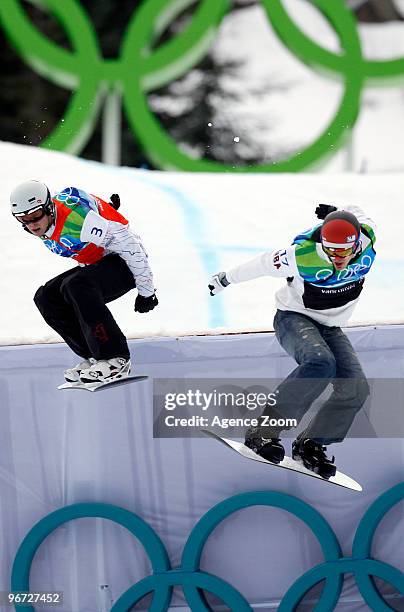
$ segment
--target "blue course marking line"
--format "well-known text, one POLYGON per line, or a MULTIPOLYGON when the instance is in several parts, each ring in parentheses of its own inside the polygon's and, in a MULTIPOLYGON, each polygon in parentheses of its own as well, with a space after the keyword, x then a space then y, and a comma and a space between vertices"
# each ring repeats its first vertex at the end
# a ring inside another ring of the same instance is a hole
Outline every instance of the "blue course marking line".
POLYGON ((208 238, 209 233, 204 215, 198 204, 184 193, 175 187, 162 184, 157 180, 142 176, 136 176, 136 180, 140 181, 153 187, 161 191, 170 197, 176 205, 180 208, 184 218, 189 238, 199 254, 203 265, 206 271, 206 289, 207 297, 211 299, 207 302, 209 314, 209 327, 222 327, 227 325, 227 318, 223 306, 222 296, 219 295, 214 298, 210 298, 207 287, 208 281, 212 274, 219 271, 219 261, 216 253, 219 249, 209 245, 208 238))

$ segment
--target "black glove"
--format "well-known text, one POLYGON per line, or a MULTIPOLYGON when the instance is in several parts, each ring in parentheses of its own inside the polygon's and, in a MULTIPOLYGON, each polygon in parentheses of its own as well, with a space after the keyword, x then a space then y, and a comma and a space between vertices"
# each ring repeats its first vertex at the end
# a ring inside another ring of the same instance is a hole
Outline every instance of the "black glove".
POLYGON ((155 294, 151 296, 147 297, 138 294, 136 298, 134 308, 135 312, 145 313, 150 311, 154 309, 158 304, 158 300, 155 294))
POLYGON ((110 197, 110 205, 116 210, 118 210, 120 207, 120 196, 117 194, 112 194, 110 197))
POLYGON ((334 205, 323 204, 319 204, 315 210, 315 214, 319 219, 324 220, 327 215, 337 210, 337 207, 333 206, 334 205))

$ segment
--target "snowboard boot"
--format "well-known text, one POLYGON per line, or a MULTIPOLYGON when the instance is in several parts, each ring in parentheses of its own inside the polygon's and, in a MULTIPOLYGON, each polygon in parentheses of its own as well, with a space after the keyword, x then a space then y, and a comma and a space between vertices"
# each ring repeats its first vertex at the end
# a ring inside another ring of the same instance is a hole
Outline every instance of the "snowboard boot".
POLYGON ((292 445, 292 458, 303 463, 306 468, 321 476, 326 479, 333 477, 336 473, 335 457, 333 456, 330 460, 326 454, 326 447, 315 441, 309 438, 297 438, 292 445))
POLYGON ((82 371, 89 368, 95 361, 92 357, 81 362, 75 366, 64 371, 64 377, 66 381, 71 383, 80 382, 80 375, 82 371))
POLYGON ((120 357, 107 360, 102 360, 94 361, 91 366, 86 369, 81 371, 80 376, 80 382, 87 384, 96 383, 105 383, 120 379, 128 376, 131 369, 131 361, 120 357))
POLYGON ((279 464, 284 458, 285 454, 285 450, 278 437, 269 438, 265 438, 261 435, 265 432, 267 436, 267 428, 257 427, 251 427, 247 430, 244 445, 252 450, 257 454, 272 463, 279 464))

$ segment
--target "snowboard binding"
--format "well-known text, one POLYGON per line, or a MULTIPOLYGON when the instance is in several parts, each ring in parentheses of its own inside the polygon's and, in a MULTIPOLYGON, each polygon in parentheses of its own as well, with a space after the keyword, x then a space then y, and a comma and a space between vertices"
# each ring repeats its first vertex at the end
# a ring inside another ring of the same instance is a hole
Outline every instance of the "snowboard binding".
POLYGON ((335 457, 328 458, 326 454, 326 447, 309 438, 299 438, 292 443, 292 458, 295 460, 301 461, 306 468, 326 479, 328 479, 335 476, 337 469, 335 463, 335 457))
POLYGON ((280 442, 280 438, 265 438, 261 436, 260 428, 256 427, 252 427, 247 430, 244 445, 265 459, 273 463, 278 464, 283 461, 285 454, 285 450, 283 446, 280 442))

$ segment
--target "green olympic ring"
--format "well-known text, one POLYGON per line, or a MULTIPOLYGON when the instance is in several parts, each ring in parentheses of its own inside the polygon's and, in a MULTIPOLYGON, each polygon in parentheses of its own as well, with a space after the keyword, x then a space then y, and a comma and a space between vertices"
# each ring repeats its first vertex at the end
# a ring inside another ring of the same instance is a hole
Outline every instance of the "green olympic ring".
POLYGON ((159 36, 180 12, 193 4, 195 0, 145 0, 135 12, 122 41, 120 58, 103 60, 91 23, 81 6, 73 0, 29 0, 34 4, 51 11, 64 27, 72 44, 73 52, 62 49, 42 35, 28 20, 19 0, 2 0, 0 4, 0 20, 7 35, 27 62, 38 72, 58 84, 74 91, 63 120, 42 145, 47 147, 72 153, 80 152, 91 134, 103 96, 107 90, 122 91, 125 111, 133 131, 147 155, 158 168, 187 171, 290 172, 301 171, 337 151, 355 124, 360 111, 361 93, 366 82, 378 83, 404 76, 404 59, 377 61, 363 58, 360 40, 357 32, 355 19, 343 0, 311 0, 335 30, 340 42, 341 52, 337 54, 323 48, 308 38, 293 21, 285 9, 282 0, 261 0, 274 29, 285 46, 298 56, 302 62, 343 79, 344 92, 335 116, 320 136, 304 150, 285 160, 255 166, 236 167, 208 160, 195 159, 186 154, 165 131, 148 106, 146 94, 182 76, 205 57, 225 14, 230 10, 230 0, 200 0, 188 25, 173 39, 157 47, 153 47, 159 36))
MULTIPOLYGON (((190 608, 196 612, 205 612, 211 610, 200 590, 206 590, 219 597, 231 609, 240 612, 252 612, 251 607, 241 594, 231 585, 222 579, 200 570, 200 561, 204 545, 215 528, 234 512, 256 505, 280 508, 294 515, 306 524, 317 538, 322 548, 325 560, 301 576, 289 589, 280 602, 278 612, 291 612, 295 610, 306 593, 316 584, 326 579, 326 583, 319 600, 314 609, 315 612, 329 612, 335 609, 341 592, 344 573, 354 573, 361 594, 371 610, 382 612, 392 610, 380 596, 369 576, 377 576, 390 583, 404 595, 404 574, 389 564, 370 558, 372 541, 375 531, 383 517, 390 509, 404 498, 404 482, 383 493, 368 509, 359 524, 354 540, 352 558, 343 558, 336 535, 322 515, 307 503, 287 494, 271 491, 262 491, 239 494, 220 502, 205 514, 194 527, 185 544, 179 569, 171 569, 166 549, 158 536, 148 524, 135 514, 113 505, 97 503, 79 503, 57 510, 40 520, 25 537, 17 552, 12 569, 11 591, 29 591, 29 576, 32 563, 37 550, 43 541, 59 526, 77 518, 98 517, 108 519, 124 527, 141 542, 150 558, 153 575, 143 579, 128 589, 113 606, 111 612, 129 612, 145 595, 153 593, 150 612, 165 612, 169 607, 174 585, 181 585, 190 608)), ((25 609, 34 612, 34 607, 26 605, 25 609)))

